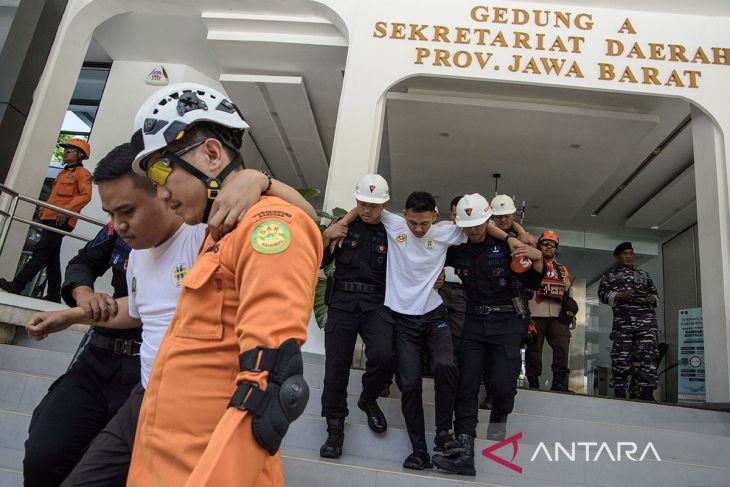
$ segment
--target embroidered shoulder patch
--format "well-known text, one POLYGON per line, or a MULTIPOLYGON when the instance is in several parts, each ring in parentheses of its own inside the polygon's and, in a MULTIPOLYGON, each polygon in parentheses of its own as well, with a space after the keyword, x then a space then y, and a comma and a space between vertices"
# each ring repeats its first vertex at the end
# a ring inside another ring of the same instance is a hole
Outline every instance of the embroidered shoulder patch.
POLYGON ((257 252, 265 254, 275 254, 285 251, 291 243, 291 236, 290 231, 286 224, 280 221, 274 220, 267 220, 257 225, 251 236, 251 242, 252 246, 257 252))
POLYGON ((281 219, 287 222, 291 222, 293 218, 293 214, 285 211, 279 210, 261 210, 250 217, 251 222, 255 222, 261 220, 265 218, 276 218, 281 219))

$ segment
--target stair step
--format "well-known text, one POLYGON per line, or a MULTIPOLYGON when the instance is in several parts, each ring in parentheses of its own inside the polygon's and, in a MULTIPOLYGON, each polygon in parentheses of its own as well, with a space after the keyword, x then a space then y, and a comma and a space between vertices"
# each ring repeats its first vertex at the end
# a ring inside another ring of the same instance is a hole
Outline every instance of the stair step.
POLYGON ((57 377, 65 372, 73 357, 72 353, 50 351, 10 345, 0 345, 0 370, 4 370, 32 374, 44 375, 52 377, 57 377))
MULTIPOLYGON (((705 409, 626 400, 524 389, 518 389, 514 409, 514 413, 536 416, 551 417, 560 420, 568 414, 571 419, 600 423, 646 427, 723 436, 730 436, 730 413, 705 409)), ((324 365, 312 354, 307 354, 305 361, 305 378, 312 389, 323 389, 324 365)), ((348 394, 359 395, 362 389, 362 376, 365 371, 352 369, 348 386, 348 394)), ((434 403, 433 379, 423 378, 423 403, 434 403)), ((399 398, 400 394, 395 384, 392 385, 390 398, 399 398)))
POLYGON ((282 463, 287 485, 299 487, 341 486, 354 487, 454 487, 465 486, 504 487, 552 487, 576 485, 563 482, 554 483, 515 476, 480 475, 476 477, 455 476, 433 469, 417 471, 402 468, 402 461, 376 460, 345 454, 339 459, 327 459, 319 457, 318 451, 287 446, 282 449, 282 463))
POLYGON ((22 471, 22 463, 24 456, 24 451, 5 447, 0 447, 0 470, 6 470, 21 473, 22 471))
POLYGON ((6 407, 12 404, 32 410, 46 394, 48 389, 55 379, 49 376, 23 373, 4 370, 0 370, 0 403, 6 407))
POLYGON ((10 470, 5 470, 0 468, 0 487, 23 487, 23 482, 22 473, 10 470))
MULTIPOLYGON (((625 429, 611 434, 607 430, 593 431, 588 428, 580 430, 568 422, 562 425, 561 437, 555 439, 552 426, 546 426, 550 439, 535 439, 524 433, 530 427, 518 419, 510 420, 507 429, 507 437, 523 432, 520 442, 520 452, 529 452, 526 463, 538 448, 539 442, 544 441, 551 457, 554 456, 555 442, 559 442, 566 448, 570 448, 570 442, 593 442, 599 444, 605 441, 615 455, 618 442, 635 442, 639 448, 633 457, 639 457, 650 440, 662 461, 660 465, 693 465, 707 469, 720 468, 730 477, 730 469, 727 464, 728 439, 715 436, 686 437, 682 432, 674 432, 670 435, 652 430, 625 429)), ((345 452, 356 456, 384 460, 403 459, 412 451, 407 433, 404 428, 390 426, 387 432, 381 435, 373 434, 364 422, 348 420, 345 429, 345 452)), ((294 423, 285 440, 286 445, 300 448, 320 447, 326 437, 326 424, 323 418, 305 415, 294 423)), ((485 425, 480 425, 476 449, 480 451, 494 443, 485 439, 485 425)), ((433 445, 433 430, 427 432, 427 442, 430 449, 433 445)), ((543 451, 536 460, 554 464, 559 462, 549 462, 543 451)), ((578 457, 585 456, 585 448, 578 445, 576 449, 578 457)), ((605 452, 598 460, 607 459, 611 456, 605 452)), ((595 457, 598 447, 591 449, 591 455, 595 457)), ((582 483, 583 479, 567 480, 582 483)))
POLYGON ((65 304, 61 304, 9 293, 0 290, 0 323, 9 324, 13 324, 17 326, 24 326, 33 314, 40 311, 54 311, 68 308, 65 304))
POLYGON ((17 450, 24 450, 24 444, 28 434, 28 430, 31 418, 31 414, 27 412, 21 412, 4 409, 0 409, 0 448, 5 448, 17 450))
MULTIPOLYGON (((658 449, 660 444, 662 449, 660 457, 695 463, 699 462, 705 465, 726 466, 727 453, 730 449, 730 437, 673 429, 665 429, 652 426, 635 426, 574 419, 570 417, 562 418, 516 413, 509 416, 508 427, 508 435, 523 432, 524 442, 535 445, 540 443, 602 441, 612 442, 623 441, 652 442, 658 449)), ((405 421, 401 411, 399 399, 379 398, 378 403, 388 422, 389 427, 405 430, 405 421)), ((348 395, 349 422, 367 424, 367 417, 357 406, 358 396, 348 395)), ((309 401, 304 414, 314 417, 319 417, 321 412, 321 390, 311 388, 309 401)), ((424 414, 426 431, 434 433, 435 413, 433 404, 424 403, 424 414)), ((482 438, 486 437, 490 410, 479 410, 479 422, 477 428, 477 435, 482 438)), ((608 407, 599 403, 598 407, 608 407)))
POLYGON ((31 339, 23 330, 19 330, 12 345, 22 347, 68 353, 74 354, 76 351, 85 333, 77 331, 66 331, 52 334, 40 341, 31 339))

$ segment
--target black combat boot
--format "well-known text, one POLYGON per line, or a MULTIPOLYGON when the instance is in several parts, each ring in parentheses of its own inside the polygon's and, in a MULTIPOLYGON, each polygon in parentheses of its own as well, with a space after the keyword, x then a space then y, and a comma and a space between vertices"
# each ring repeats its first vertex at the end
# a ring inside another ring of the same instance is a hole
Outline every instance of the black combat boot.
POLYGON ((438 452, 446 456, 464 452, 464 448, 454 437, 448 430, 442 430, 437 432, 434 442, 434 452, 438 452))
POLYGON ((626 389, 624 388, 615 388, 614 391, 614 397, 617 398, 626 399, 626 389))
POLYGON ((528 381, 529 389, 540 389, 539 377, 537 376, 527 376, 528 381))
POLYGON ((433 456, 433 464, 437 467, 450 473, 468 476, 475 476, 476 474, 474 463, 474 449, 475 437, 467 434, 460 434, 456 436, 458 441, 462 446, 465 452, 456 455, 448 456, 441 454, 437 454, 433 456))
POLYGON ((320 449, 320 457, 338 459, 342 454, 342 449, 344 438, 344 424, 345 418, 327 418, 327 429, 328 435, 327 439, 320 449))
POLYGON ((645 401, 649 401, 656 402, 654 398, 654 389, 649 387, 642 387, 641 390, 640 399, 645 401))
POLYGON ((492 410, 492 413, 489 417, 489 426, 487 426, 487 439, 493 441, 502 441, 507 434, 507 415, 501 416, 494 414, 494 410, 492 410))
POLYGON ((415 451, 408 456, 403 463, 403 467, 408 469, 419 470, 429 469, 433 467, 430 457, 427 451, 415 451))
POLYGON ((507 415, 501 416, 495 415, 494 410, 493 410, 490 417, 487 433, 487 439, 493 441, 500 441, 505 439, 506 435, 506 431, 507 415))
POLYGON ((366 413, 368 425, 373 432, 378 433, 384 433, 387 429, 387 424, 385 416, 375 400, 371 401, 365 401, 361 395, 357 404, 362 411, 366 413))
POLYGON ((553 378, 551 387, 550 391, 567 391, 568 372, 553 372, 553 378))

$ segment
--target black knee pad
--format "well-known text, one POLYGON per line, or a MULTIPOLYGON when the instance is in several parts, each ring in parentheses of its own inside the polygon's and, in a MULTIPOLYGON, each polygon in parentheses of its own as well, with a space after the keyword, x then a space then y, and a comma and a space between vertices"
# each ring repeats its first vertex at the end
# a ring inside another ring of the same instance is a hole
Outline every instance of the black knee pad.
POLYGON ((254 384, 243 384, 238 387, 229 404, 241 410, 247 410, 254 414, 252 426, 254 437, 258 443, 272 455, 277 452, 290 424, 303 413, 309 398, 309 388, 303 377, 303 363, 300 350, 294 338, 283 342, 278 349, 258 347, 241 354, 240 359, 241 371, 249 370, 254 371, 269 370, 267 389, 263 392, 254 384), (255 366, 260 352, 261 358, 258 368, 255 366))

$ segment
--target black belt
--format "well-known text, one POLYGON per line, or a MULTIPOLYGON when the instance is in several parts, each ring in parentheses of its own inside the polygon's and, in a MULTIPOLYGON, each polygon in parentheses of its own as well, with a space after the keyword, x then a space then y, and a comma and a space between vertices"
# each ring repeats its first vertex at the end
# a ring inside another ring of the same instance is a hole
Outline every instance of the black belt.
POLYGON ((385 291, 384 287, 378 285, 361 283, 357 282, 347 282, 335 281, 335 289, 344 291, 348 292, 370 294, 374 294, 376 293, 383 294, 385 291))
POLYGON ((466 306, 466 314, 486 315, 498 313, 516 313, 515 308, 511 305, 504 305, 494 306, 481 305, 477 306, 466 306))
POLYGON ((115 354, 129 356, 139 356, 140 352, 141 342, 131 339, 126 340, 119 338, 102 335, 93 332, 89 343, 94 346, 101 349, 113 352, 115 354))

